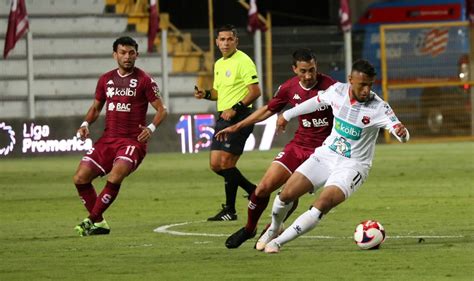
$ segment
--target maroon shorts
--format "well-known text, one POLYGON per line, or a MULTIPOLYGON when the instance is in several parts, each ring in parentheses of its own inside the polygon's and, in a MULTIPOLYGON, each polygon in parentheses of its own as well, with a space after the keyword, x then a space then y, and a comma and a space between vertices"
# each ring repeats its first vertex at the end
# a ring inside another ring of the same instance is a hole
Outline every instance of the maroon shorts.
POLYGON ((283 166, 291 173, 292 173, 314 152, 315 148, 306 147, 298 145, 294 143, 290 142, 284 148, 274 159, 274 162, 278 162, 283 166))
POLYGON ((102 175, 108 174, 111 170, 115 161, 120 159, 129 163, 133 171, 140 165, 146 154, 146 144, 141 143, 133 139, 127 138, 106 138, 102 137, 93 145, 92 149, 87 152, 82 159, 81 163, 88 165, 98 172, 102 175))

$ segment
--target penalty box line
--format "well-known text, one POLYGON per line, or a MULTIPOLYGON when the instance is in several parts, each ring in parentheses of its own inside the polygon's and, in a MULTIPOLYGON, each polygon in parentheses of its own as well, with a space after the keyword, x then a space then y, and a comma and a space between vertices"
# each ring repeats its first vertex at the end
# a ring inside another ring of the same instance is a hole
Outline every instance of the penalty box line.
MULTIPOLYGON (((215 237, 227 237, 231 234, 222 234, 202 233, 188 232, 172 230, 170 229, 174 227, 187 225, 195 223, 202 223, 207 221, 203 220, 202 221, 184 222, 160 226, 153 230, 154 232, 178 236, 192 236, 215 237)), ((445 239, 462 238, 465 236, 459 235, 395 235, 393 236, 387 236, 387 238, 394 239, 407 239, 420 238, 441 239, 445 239)), ((314 239, 351 239, 354 237, 348 237, 326 236, 303 235, 301 238, 314 239)))

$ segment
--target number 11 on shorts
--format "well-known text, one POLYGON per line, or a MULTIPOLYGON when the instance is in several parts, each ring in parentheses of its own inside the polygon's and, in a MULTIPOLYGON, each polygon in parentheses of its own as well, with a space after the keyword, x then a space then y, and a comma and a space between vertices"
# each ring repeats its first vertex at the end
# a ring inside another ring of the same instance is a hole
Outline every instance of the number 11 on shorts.
POLYGON ((126 148, 125 154, 130 156, 133 155, 134 149, 135 151, 135 146, 133 145, 128 145, 126 148))

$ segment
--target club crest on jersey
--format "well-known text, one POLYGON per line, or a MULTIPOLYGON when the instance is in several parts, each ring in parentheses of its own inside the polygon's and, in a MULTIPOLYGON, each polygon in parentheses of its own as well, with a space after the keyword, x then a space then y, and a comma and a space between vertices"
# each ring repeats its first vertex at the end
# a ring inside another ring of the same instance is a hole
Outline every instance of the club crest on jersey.
POLYGON ((366 125, 370 123, 370 117, 368 116, 363 116, 362 121, 363 124, 366 125))

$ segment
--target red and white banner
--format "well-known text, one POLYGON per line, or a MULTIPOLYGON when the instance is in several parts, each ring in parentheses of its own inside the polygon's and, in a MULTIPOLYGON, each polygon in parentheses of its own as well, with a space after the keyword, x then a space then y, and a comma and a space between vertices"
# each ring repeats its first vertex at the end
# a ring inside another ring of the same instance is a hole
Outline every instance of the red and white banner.
POLYGON ((150 0, 149 15, 148 37, 148 45, 147 49, 148 53, 154 52, 153 51, 154 42, 159 29, 159 21, 160 21, 157 8, 157 0, 150 0))
POLYGON ((449 41, 449 30, 446 28, 435 28, 426 32, 421 36, 419 42, 417 42, 417 53, 421 55, 431 55, 433 58, 443 53, 447 50, 447 46, 449 41))
POLYGON ((267 29, 265 23, 260 20, 258 16, 258 12, 256 0, 250 0, 250 7, 248 13, 248 22, 247 29, 248 31, 253 33, 257 30, 266 31, 267 29))
POLYGON ((340 0, 339 16, 340 20, 340 24, 341 28, 344 32, 348 32, 351 31, 352 26, 351 22, 350 11, 349 0, 340 0))
POLYGON ((28 30, 29 26, 28 17, 26 9, 25 0, 12 0, 11 3, 10 11, 7 30, 5 40, 4 50, 3 55, 5 60, 9 52, 15 47, 16 43, 28 30))

